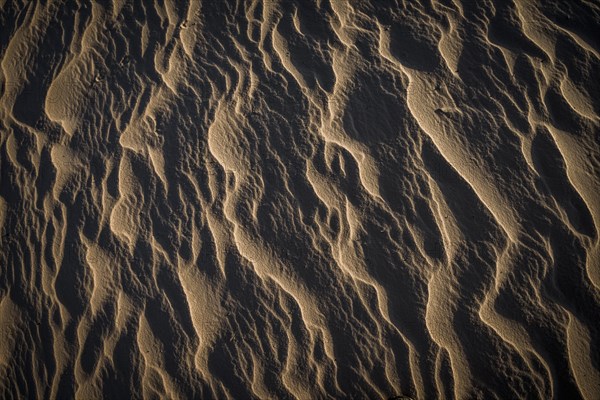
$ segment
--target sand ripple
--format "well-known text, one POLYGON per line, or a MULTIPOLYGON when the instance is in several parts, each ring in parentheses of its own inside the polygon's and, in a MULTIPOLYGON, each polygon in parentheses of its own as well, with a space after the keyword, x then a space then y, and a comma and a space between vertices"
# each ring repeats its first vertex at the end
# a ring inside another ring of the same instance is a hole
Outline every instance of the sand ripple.
POLYGON ((600 399, 599 325, 600 307, 600 41, 600 7, 596 1, 429 1, 274 0, 119 2, 1 1, 0 96, 0 398, 279 398, 286 399, 361 398, 554 399, 600 399))

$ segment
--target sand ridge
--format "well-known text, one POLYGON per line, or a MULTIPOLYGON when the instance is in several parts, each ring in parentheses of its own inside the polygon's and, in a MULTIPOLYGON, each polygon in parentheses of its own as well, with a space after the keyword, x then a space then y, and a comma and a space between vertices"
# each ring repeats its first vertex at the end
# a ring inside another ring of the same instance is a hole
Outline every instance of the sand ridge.
POLYGON ((597 317, 600 313, 600 85, 599 5, 592 1, 432 1, 276 0, 119 2, 2 2, 0 23, 0 398, 373 398, 598 399, 600 389, 597 317))

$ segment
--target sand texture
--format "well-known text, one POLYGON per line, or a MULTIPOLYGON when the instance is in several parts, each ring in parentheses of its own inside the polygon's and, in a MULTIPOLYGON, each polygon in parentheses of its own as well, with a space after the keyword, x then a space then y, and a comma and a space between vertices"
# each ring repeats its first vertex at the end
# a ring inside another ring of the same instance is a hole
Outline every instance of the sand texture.
POLYGON ((390 399, 600 399, 600 2, 596 0, 177 0, 32 1, 0 0, 0 399, 390 399))

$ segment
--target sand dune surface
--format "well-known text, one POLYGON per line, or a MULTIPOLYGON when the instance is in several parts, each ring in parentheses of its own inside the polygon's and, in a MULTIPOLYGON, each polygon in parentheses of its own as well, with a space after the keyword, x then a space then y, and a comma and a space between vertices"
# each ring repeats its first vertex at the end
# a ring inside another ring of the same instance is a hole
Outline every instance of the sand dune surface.
POLYGON ((600 40, 600 5, 599 1, 491 0, 336 0, 4 1, 0 10, 0 398, 101 399, 600 399, 600 40))

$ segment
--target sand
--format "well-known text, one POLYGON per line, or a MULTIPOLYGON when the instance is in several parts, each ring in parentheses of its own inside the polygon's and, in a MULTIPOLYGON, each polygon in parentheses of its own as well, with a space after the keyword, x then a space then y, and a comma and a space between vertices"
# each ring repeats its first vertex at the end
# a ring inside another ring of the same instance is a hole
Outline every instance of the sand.
POLYGON ((592 0, 557 1, 531 0, 498 1, 254 0, 46 2, 0 0, 0 398, 345 399, 600 399, 600 40, 600 3, 592 0))

